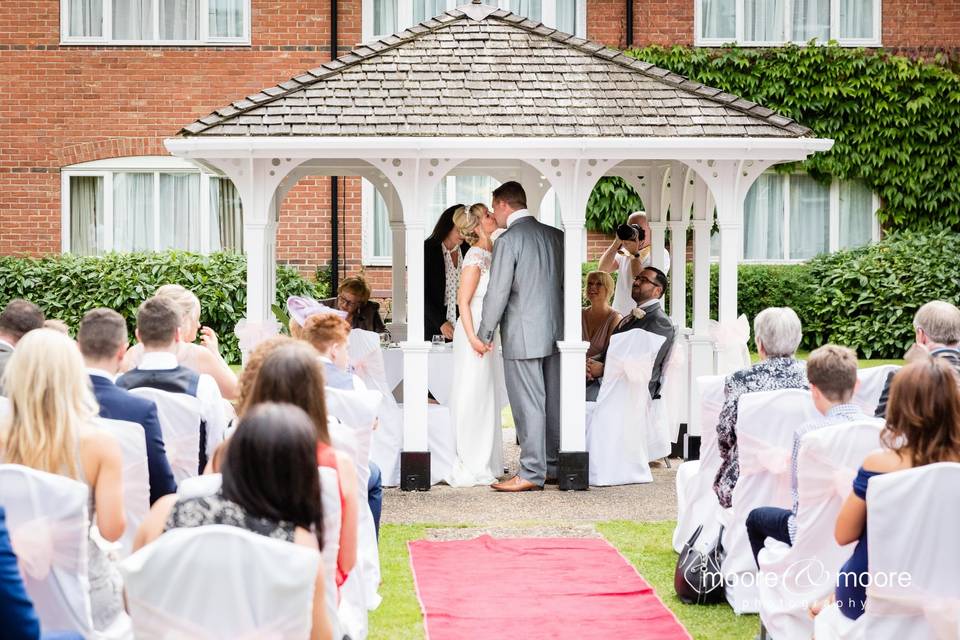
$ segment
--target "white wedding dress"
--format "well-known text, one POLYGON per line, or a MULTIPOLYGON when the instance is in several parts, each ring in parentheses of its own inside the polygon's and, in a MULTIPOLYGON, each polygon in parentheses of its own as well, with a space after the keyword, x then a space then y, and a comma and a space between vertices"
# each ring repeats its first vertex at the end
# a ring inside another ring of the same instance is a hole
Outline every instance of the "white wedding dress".
MULTIPOLYGON (((453 341, 454 369, 449 408, 456 436, 457 459, 446 481, 449 485, 459 487, 489 484, 497 481, 503 470, 502 429, 497 392, 503 373, 498 338, 494 349, 480 358, 472 348, 460 320, 456 324, 453 341)), ((488 286, 492 253, 473 246, 464 257, 463 268, 480 267, 481 276, 470 303, 471 314, 475 331, 481 321, 483 300, 488 286)))

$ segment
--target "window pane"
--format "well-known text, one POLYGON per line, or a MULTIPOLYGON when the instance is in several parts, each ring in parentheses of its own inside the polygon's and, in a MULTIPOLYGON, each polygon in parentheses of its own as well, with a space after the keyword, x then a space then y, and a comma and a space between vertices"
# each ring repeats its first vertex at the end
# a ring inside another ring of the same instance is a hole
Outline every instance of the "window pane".
POLYGON ((805 175, 792 175, 790 179, 791 199, 790 224, 790 259, 806 259, 828 250, 829 216, 829 185, 822 184, 805 175))
POLYGON ((126 0, 122 2, 113 2, 113 38, 117 40, 153 40, 152 15, 152 0, 126 0))
POLYGON ((208 0, 209 35, 213 38, 237 38, 244 37, 244 0, 208 0))
POLYGON ((541 21, 541 0, 510 0, 509 5, 509 11, 516 14, 527 17, 535 21, 541 21))
POLYGON ((808 42, 811 38, 816 38, 823 43, 829 40, 830 22, 830 0, 794 0, 793 19, 793 30, 792 39, 796 41, 808 42))
POLYGON ((392 34, 398 31, 397 18, 397 4, 398 0, 373 0, 373 30, 374 36, 380 36, 392 34))
POLYGON ((103 236, 104 228, 104 207, 103 178, 99 176, 70 176, 70 242, 71 252, 80 255, 95 255, 102 252, 104 248, 103 236))
POLYGON ((736 38, 736 21, 735 12, 736 0, 701 0, 700 4, 701 12, 701 34, 702 38, 721 39, 733 42, 736 38))
POLYGON ((783 259, 783 253, 783 178, 775 174, 762 174, 748 192, 744 205, 744 227, 743 254, 745 259, 772 260, 783 259))
POLYGON ((198 0, 160 0, 160 38, 166 40, 197 40, 199 36, 198 31, 198 0))
POLYGON ((103 0, 69 0, 68 35, 72 37, 103 37, 103 0))
POLYGON ((210 251, 219 251, 242 252, 243 223, 242 208, 239 194, 231 180, 224 178, 210 178, 210 251))
POLYGON ((413 0, 413 17, 414 23, 419 23, 445 12, 447 9, 447 4, 446 0, 413 0))
POLYGON ((576 34, 578 18, 578 0, 556 0, 556 23, 555 28, 563 32, 572 34, 576 34))
POLYGON ((459 176, 455 177, 455 202, 468 206, 478 203, 482 203, 491 206, 492 198, 492 191, 499 186, 500 182, 488 176, 478 175, 480 176, 459 176))
POLYGON ((840 38, 874 39, 873 22, 874 0, 840 0, 840 38))
POLYGON ((778 42, 784 40, 784 0, 744 0, 744 40, 754 42, 778 42))
POLYGON ((872 232, 874 215, 873 206, 873 195, 869 188, 861 181, 842 181, 839 186, 840 207, 839 212, 839 249, 860 246, 867 244, 872 240, 872 232))
POLYGON ((387 207, 382 197, 378 191, 374 189, 374 197, 373 220, 374 231, 373 236, 373 257, 388 257, 392 256, 392 235, 389 223, 389 217, 387 207))
POLYGON ((200 177, 198 173, 160 173, 160 228, 159 249, 178 249, 192 251, 200 251, 200 191, 199 187, 200 177))
POLYGON ((154 245, 154 173, 115 173, 113 181, 113 210, 114 242, 113 251, 131 251, 152 250, 154 245))

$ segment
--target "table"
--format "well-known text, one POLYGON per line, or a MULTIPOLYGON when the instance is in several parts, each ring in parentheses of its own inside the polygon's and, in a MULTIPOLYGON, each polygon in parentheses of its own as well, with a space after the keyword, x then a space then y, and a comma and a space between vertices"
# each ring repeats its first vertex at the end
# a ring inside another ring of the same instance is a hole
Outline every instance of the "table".
MULTIPOLYGON (((432 346, 428 355, 428 390, 440 405, 448 406, 453 386, 454 370, 454 358, 452 345, 448 344, 443 346, 432 346)), ((395 347, 382 347, 383 358, 387 384, 392 391, 403 381, 403 350, 395 347)), ((505 384, 502 376, 498 376, 499 380, 497 392, 501 408, 508 403, 505 384)))

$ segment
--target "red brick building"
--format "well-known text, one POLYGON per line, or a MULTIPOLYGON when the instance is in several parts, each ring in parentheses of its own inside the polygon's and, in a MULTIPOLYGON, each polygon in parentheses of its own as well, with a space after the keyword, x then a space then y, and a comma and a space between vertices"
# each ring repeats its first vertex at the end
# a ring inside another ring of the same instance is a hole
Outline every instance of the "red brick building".
MULTIPOLYGON (((4 0, 0 5, 0 123, 0 254, 35 254, 177 247, 203 251, 240 244, 232 186, 167 155, 162 143, 185 124, 235 99, 288 78, 331 58, 332 16, 336 16, 336 48, 341 55, 354 45, 399 30, 458 4, 453 0, 339 0, 333 8, 329 0, 4 0)), ((852 46, 880 46, 913 54, 960 51, 960 4, 953 0, 831 0, 827 3, 793 0, 499 0, 503 7, 611 46, 662 44, 712 46, 735 40, 746 45, 775 45, 784 41, 833 38, 852 46)), ((819 191, 803 177, 770 177, 755 197, 757 242, 745 242, 746 259, 800 259, 812 251, 866 241, 876 236, 875 202, 854 183, 835 183, 819 191), (823 229, 800 229, 789 210, 812 206, 823 229), (760 206, 771 201, 775 216, 760 206)), ((373 192, 358 178, 340 178, 337 193, 341 274, 364 270, 378 291, 389 290, 389 241, 373 192)), ((312 179, 300 182, 282 203, 277 259, 309 273, 331 262, 331 179, 312 179)), ((435 205, 483 197, 490 184, 478 179, 449 178, 435 205)), ((595 258, 606 239, 595 236, 587 252, 595 258)))

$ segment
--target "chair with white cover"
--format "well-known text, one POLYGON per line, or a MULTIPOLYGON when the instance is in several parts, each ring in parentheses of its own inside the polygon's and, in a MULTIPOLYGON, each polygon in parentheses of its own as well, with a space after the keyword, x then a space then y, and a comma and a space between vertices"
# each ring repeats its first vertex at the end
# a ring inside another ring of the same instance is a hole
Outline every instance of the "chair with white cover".
POLYGON ((705 525, 701 537, 705 540, 714 540, 718 532, 724 512, 713 489, 713 482, 722 462, 718 449, 716 428, 724 399, 724 376, 698 376, 693 392, 699 399, 700 416, 691 415, 691 421, 699 419, 701 436, 700 459, 683 462, 677 470, 676 485, 678 508, 677 524, 673 536, 673 548, 678 553, 699 525, 705 525))
POLYGON ((200 401, 195 397, 179 393, 173 393, 149 387, 140 387, 129 390, 134 394, 152 401, 156 404, 166 453, 172 472, 177 483, 185 479, 199 474, 200 427, 201 419, 200 401))
POLYGON ((312 627, 312 605, 316 576, 321 561, 320 554, 314 550, 227 525, 212 525, 170 530, 120 564, 125 580, 128 605, 137 639, 184 637, 204 639, 261 638, 307 638, 312 627))
POLYGON ((881 420, 869 419, 824 427, 808 433, 802 437, 798 460, 798 492, 799 496, 796 538, 791 546, 769 539, 759 555, 760 572, 758 583, 761 619, 770 635, 778 640, 809 640, 814 631, 814 625, 808 614, 809 605, 827 596, 833 591, 839 569, 852 553, 854 544, 839 546, 834 537, 835 522, 843 502, 850 493, 853 479, 866 456, 881 446, 879 438, 883 425, 881 420))
POLYGON ((119 541, 122 556, 126 556, 132 551, 133 541, 138 528, 150 509, 150 495, 149 470, 144 429, 139 423, 102 418, 97 418, 96 423, 99 428, 111 434, 120 446, 122 457, 123 500, 126 525, 124 532, 119 541))
POLYGON ((590 456, 589 485, 604 486, 652 482, 652 475, 649 466, 649 432, 657 427, 653 422, 652 404, 648 388, 655 358, 664 341, 664 337, 641 329, 634 329, 611 336, 604 367, 604 374, 596 403, 588 403, 586 421, 586 446, 590 456))
POLYGON ((810 392, 796 388, 770 391, 747 393, 739 397, 736 427, 739 467, 739 478, 733 492, 729 523, 724 532, 724 546, 727 552, 722 568, 727 584, 726 590, 727 600, 737 614, 758 612, 757 567, 748 539, 745 523, 750 511, 757 507, 766 506, 792 508, 791 479, 791 456, 794 431, 806 422, 822 417, 814 406, 810 392))
POLYGON ((653 401, 653 410, 656 418, 665 428, 669 443, 678 443, 681 423, 686 422, 685 408, 688 401, 688 385, 678 382, 685 379, 688 365, 687 337, 678 330, 673 345, 664 365, 661 380, 661 398, 653 401), (671 380, 671 384, 666 383, 671 380))
POLYGON ((850 403, 858 405, 865 415, 874 416, 883 389, 889 374, 902 368, 897 365, 882 365, 858 370, 858 379, 860 384, 850 403))
POLYGON ((212 473, 188 478, 178 484, 177 491, 177 497, 184 499, 210 496, 218 492, 222 485, 222 477, 220 473, 212 473))

